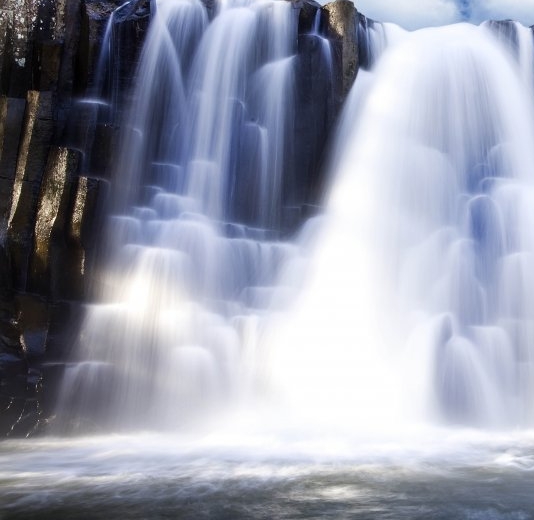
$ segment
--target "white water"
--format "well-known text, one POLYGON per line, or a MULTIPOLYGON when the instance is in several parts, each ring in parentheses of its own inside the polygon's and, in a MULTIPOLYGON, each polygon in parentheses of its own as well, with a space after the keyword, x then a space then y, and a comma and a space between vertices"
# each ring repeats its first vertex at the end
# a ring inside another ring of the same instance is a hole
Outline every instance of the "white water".
POLYGON ((381 59, 365 93, 356 88, 346 110, 340 136, 340 154, 324 220, 320 226, 304 288, 293 310, 283 317, 273 335, 273 374, 284 398, 309 419, 393 434, 418 421, 472 424, 502 428, 533 425, 534 357, 532 327, 534 278, 529 268, 534 247, 530 224, 533 220, 534 116, 531 85, 525 84, 524 58, 516 59, 483 29, 464 24, 406 34, 381 59))
POLYGON ((297 251, 293 245, 275 240, 282 223, 283 184, 290 179, 285 167, 292 144, 292 84, 295 18, 291 5, 285 2, 226 2, 210 23, 204 6, 197 0, 178 2, 160 1, 142 55, 137 88, 118 159, 118 180, 114 188, 115 215, 110 217, 104 245, 104 267, 99 280, 100 303, 88 307, 75 358, 65 375, 57 410, 66 425, 82 431, 94 424, 114 428, 174 428, 187 422, 191 416, 202 416, 252 394, 255 372, 253 343, 256 325, 269 304, 278 266, 297 251))
POLYGON ((534 112, 532 104, 532 46, 517 25, 518 51, 489 30, 464 24, 405 33, 393 26, 380 28, 389 46, 372 74, 362 72, 343 114, 325 215, 309 222, 298 241, 274 240, 282 218, 282 197, 286 160, 291 149, 293 36, 295 27, 289 4, 282 2, 225 4, 211 23, 202 4, 189 0, 177 3, 161 1, 143 54, 139 85, 120 156, 116 208, 123 214, 110 218, 101 303, 88 307, 77 358, 67 370, 58 408, 62 421, 83 431, 94 422, 98 428, 181 428, 193 419, 211 418, 228 409, 266 406, 265 422, 301 424, 298 430, 387 432, 394 437, 421 424, 466 424, 498 428, 529 427, 534 419, 532 299, 534 280, 528 268, 534 245, 529 223, 533 220, 534 112), (242 218, 259 227, 234 223, 242 218))
POLYGON ((532 515, 534 356, 533 302, 534 138, 531 74, 532 48, 521 26, 517 51, 491 29, 462 25, 408 33, 386 26, 387 47, 373 71, 361 71, 345 108, 338 133, 324 214, 307 222, 297 240, 279 240, 285 156, 291 151, 291 134, 292 30, 291 10, 285 2, 225 5, 212 23, 200 3, 161 1, 144 54, 138 90, 119 160, 121 180, 116 189, 116 215, 110 218, 98 304, 89 306, 75 358, 66 370, 58 411, 59 429, 104 435, 7 441, 0 445, 0 508, 13 518, 264 518, 529 519, 532 515))

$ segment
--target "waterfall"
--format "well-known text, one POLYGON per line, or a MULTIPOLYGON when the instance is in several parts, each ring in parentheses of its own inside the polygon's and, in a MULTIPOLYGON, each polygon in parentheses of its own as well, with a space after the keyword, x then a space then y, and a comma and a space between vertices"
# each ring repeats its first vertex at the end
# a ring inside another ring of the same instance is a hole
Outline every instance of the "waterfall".
MULTIPOLYGON (((532 171, 534 166, 533 44, 524 27, 514 23, 505 30, 461 24, 406 33, 396 26, 359 22, 357 37, 366 56, 339 123, 323 214, 307 220, 297 238, 286 238, 285 201, 294 201, 292 155, 294 149, 296 17, 289 1, 224 1, 213 14, 199 0, 159 1, 141 59, 137 83, 118 154, 117 174, 98 284, 98 303, 88 305, 74 359, 66 371, 57 410, 65 428, 87 428, 86 420, 105 428, 174 428, 240 405, 273 405, 278 412, 311 426, 392 431, 405 424, 467 424, 485 427, 528 426, 534 421, 534 298, 534 277, 530 268, 534 254, 534 196, 532 171)), ((316 18, 311 36, 320 42, 327 71, 332 72, 331 50, 316 18)))
POLYGON ((533 277, 530 269, 534 248, 531 224, 533 218, 534 114, 531 85, 525 83, 524 57, 511 54, 506 45, 483 27, 462 24, 401 34, 396 33, 397 42, 388 48, 370 76, 363 77, 367 86, 362 90, 356 85, 345 111, 327 209, 310 254, 311 262, 300 297, 273 334, 272 373, 295 409, 309 417, 326 416, 328 422, 355 423, 355 429, 371 427, 384 431, 398 428, 400 424, 418 421, 500 427, 531 425, 534 418, 533 277))
POLYGON ((293 146, 293 65, 296 40, 296 19, 290 2, 226 2, 210 21, 205 5, 197 0, 171 1, 160 0, 142 54, 132 106, 127 117, 117 161, 117 175, 97 286, 98 302, 88 306, 74 358, 66 371, 57 410, 66 428, 109 427, 113 428, 144 427, 165 428, 185 424, 189 418, 248 396, 253 379, 253 331, 267 311, 278 267, 295 253, 295 246, 278 238, 283 227, 284 184, 288 179, 287 157, 293 146))

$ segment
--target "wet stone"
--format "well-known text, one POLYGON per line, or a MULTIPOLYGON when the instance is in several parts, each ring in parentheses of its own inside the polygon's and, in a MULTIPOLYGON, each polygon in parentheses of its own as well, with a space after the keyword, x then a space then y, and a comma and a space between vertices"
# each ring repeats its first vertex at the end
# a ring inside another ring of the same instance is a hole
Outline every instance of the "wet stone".
POLYGON ((31 257, 30 274, 30 285, 33 289, 45 294, 54 289, 51 273, 52 248, 56 246, 62 248, 62 241, 61 232, 64 228, 69 199, 69 181, 78 169, 79 153, 68 149, 52 147, 40 191, 34 230, 33 249, 31 257))
POLYGON ((36 43, 35 48, 36 57, 34 61, 34 74, 37 90, 52 90, 56 89, 58 84, 63 46, 60 41, 52 40, 41 41, 36 43))
POLYGON ((299 10, 298 27, 298 34, 303 34, 312 33, 316 20, 317 13, 320 9, 321 5, 313 0, 293 0, 292 2, 293 8, 299 10))
POLYGON ((25 109, 25 102, 23 99, 9 98, 2 96, 0 101, 0 178, 14 180, 20 138, 23 125, 25 109))
POLYGON ((25 289, 26 284, 33 223, 35 217, 37 196, 53 132, 54 123, 51 119, 52 103, 50 93, 40 93, 36 91, 28 91, 26 101, 26 106, 16 164, 11 205, 7 221, 8 241, 11 260, 12 273, 16 287, 25 289))
POLYGON ((325 35, 331 40, 334 53, 336 68, 334 83, 339 86, 338 96, 343 100, 347 95, 355 80, 359 65, 358 56, 357 28, 358 24, 358 13, 353 3, 348 0, 337 0, 325 5, 322 9, 325 22, 325 35))

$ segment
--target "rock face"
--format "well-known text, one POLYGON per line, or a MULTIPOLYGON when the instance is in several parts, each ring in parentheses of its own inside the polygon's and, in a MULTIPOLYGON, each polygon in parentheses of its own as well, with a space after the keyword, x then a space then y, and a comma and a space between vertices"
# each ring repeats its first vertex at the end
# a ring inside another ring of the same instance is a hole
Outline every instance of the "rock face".
POLYGON ((94 230, 105 201, 105 177, 116 132, 113 124, 101 124, 79 99, 94 91, 105 30, 112 13, 116 12, 110 31, 110 41, 122 62, 109 64, 108 78, 122 94, 121 100, 126 100, 150 14, 150 0, 131 1, 127 9, 115 12, 124 2, 120 0, 99 1, 83 0, 5 0, 0 7, 0 435, 26 435, 40 431, 50 413, 50 397, 61 366, 53 363, 64 358, 69 348, 69 328, 79 314, 80 303, 86 298, 87 275, 91 257, 94 230), (90 154, 93 143, 101 153, 90 154), (51 365, 43 368, 43 360, 51 365))
MULTIPOLYGON (((141 48, 150 22, 152 0, 5 0, 0 5, 0 435, 30 435, 43 429, 51 413, 50 403, 71 343, 68 327, 75 327, 81 304, 86 298, 94 247, 94 229, 98 229, 111 171, 110 162, 117 139, 121 113, 127 104, 141 48), (96 97, 108 101, 109 110, 90 101, 96 97)), ((296 106, 294 148, 291 167, 297 172, 290 191, 295 199, 287 201, 289 212, 296 210, 296 223, 320 197, 322 180, 320 172, 335 119, 356 75, 359 63, 357 25, 362 18, 349 0, 339 0, 323 7, 312 0, 291 0, 298 25, 297 55, 295 61, 296 106)), ((214 0, 204 0, 210 17, 214 17, 217 7, 214 0)))
POLYGON ((338 75, 334 83, 337 88, 338 101, 342 101, 348 93, 356 77, 359 68, 358 51, 358 31, 359 15, 353 3, 349 0, 335 0, 337 1, 325 5, 323 9, 325 16, 325 33, 332 42, 336 65, 338 75))

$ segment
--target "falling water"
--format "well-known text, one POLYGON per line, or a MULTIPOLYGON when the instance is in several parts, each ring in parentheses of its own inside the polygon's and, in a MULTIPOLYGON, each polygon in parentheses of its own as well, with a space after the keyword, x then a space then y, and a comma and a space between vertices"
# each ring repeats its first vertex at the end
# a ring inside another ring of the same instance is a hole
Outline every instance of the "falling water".
POLYGON ((296 22, 290 2, 270 2, 225 4, 211 23, 205 7, 197 0, 159 2, 141 60, 137 91, 119 154, 119 181, 115 187, 115 213, 108 222, 104 267, 99 279, 100 303, 88 307, 74 363, 67 369, 58 408, 70 424, 83 420, 114 427, 176 427, 195 415, 247 396, 253 371, 249 336, 269 304, 278 266, 294 253, 295 247, 276 238, 284 224, 282 212, 286 157, 292 147, 292 77, 296 22))
POLYGON ((389 432, 414 421, 470 424, 499 427, 531 426, 534 418, 534 341, 532 325, 534 278, 530 271, 534 246, 531 224, 533 220, 534 114, 530 85, 524 83, 523 57, 518 61, 485 29, 462 24, 407 34, 381 58, 363 100, 350 98, 339 139, 341 152, 328 201, 328 206, 311 259, 311 265, 300 299, 274 334, 274 374, 296 409, 313 417, 326 416, 329 422, 352 422, 355 429, 372 428, 389 432))
POLYGON ((210 13, 198 0, 159 0, 141 60, 137 85, 119 149, 111 214, 103 237, 101 267, 73 359, 66 369, 57 410, 58 431, 96 434, 0 443, 0 507, 12 518, 173 518, 362 518, 524 519, 532 517, 534 386, 534 276, 531 271, 534 257, 534 113, 532 91, 532 36, 518 24, 476 27, 463 24, 408 33, 392 25, 359 26, 359 39, 366 42, 367 61, 347 99, 336 135, 323 213, 304 222, 298 236, 289 239, 283 205, 296 199, 291 158, 298 115, 293 89, 297 23, 290 2, 229 0, 210 13))
MULTIPOLYGON (((532 424, 534 371, 530 262, 534 246, 528 223, 532 218, 533 112, 530 80, 533 46, 518 23, 476 28, 466 24, 406 33, 394 26, 372 24, 365 37, 369 65, 389 46, 373 72, 362 72, 349 99, 338 134, 331 186, 323 216, 309 221, 299 240, 282 242, 284 189, 292 145, 294 20, 290 3, 278 2, 224 4, 211 23, 203 4, 196 0, 160 2, 141 59, 138 85, 119 155, 114 214, 109 220, 100 302, 88 307, 77 355, 66 374, 58 408, 70 424, 87 419, 111 427, 175 427, 243 402, 258 404, 258 389, 278 407, 307 423, 380 430, 419 422, 503 427, 532 424)), ((317 17, 313 32, 321 30, 317 17)))

